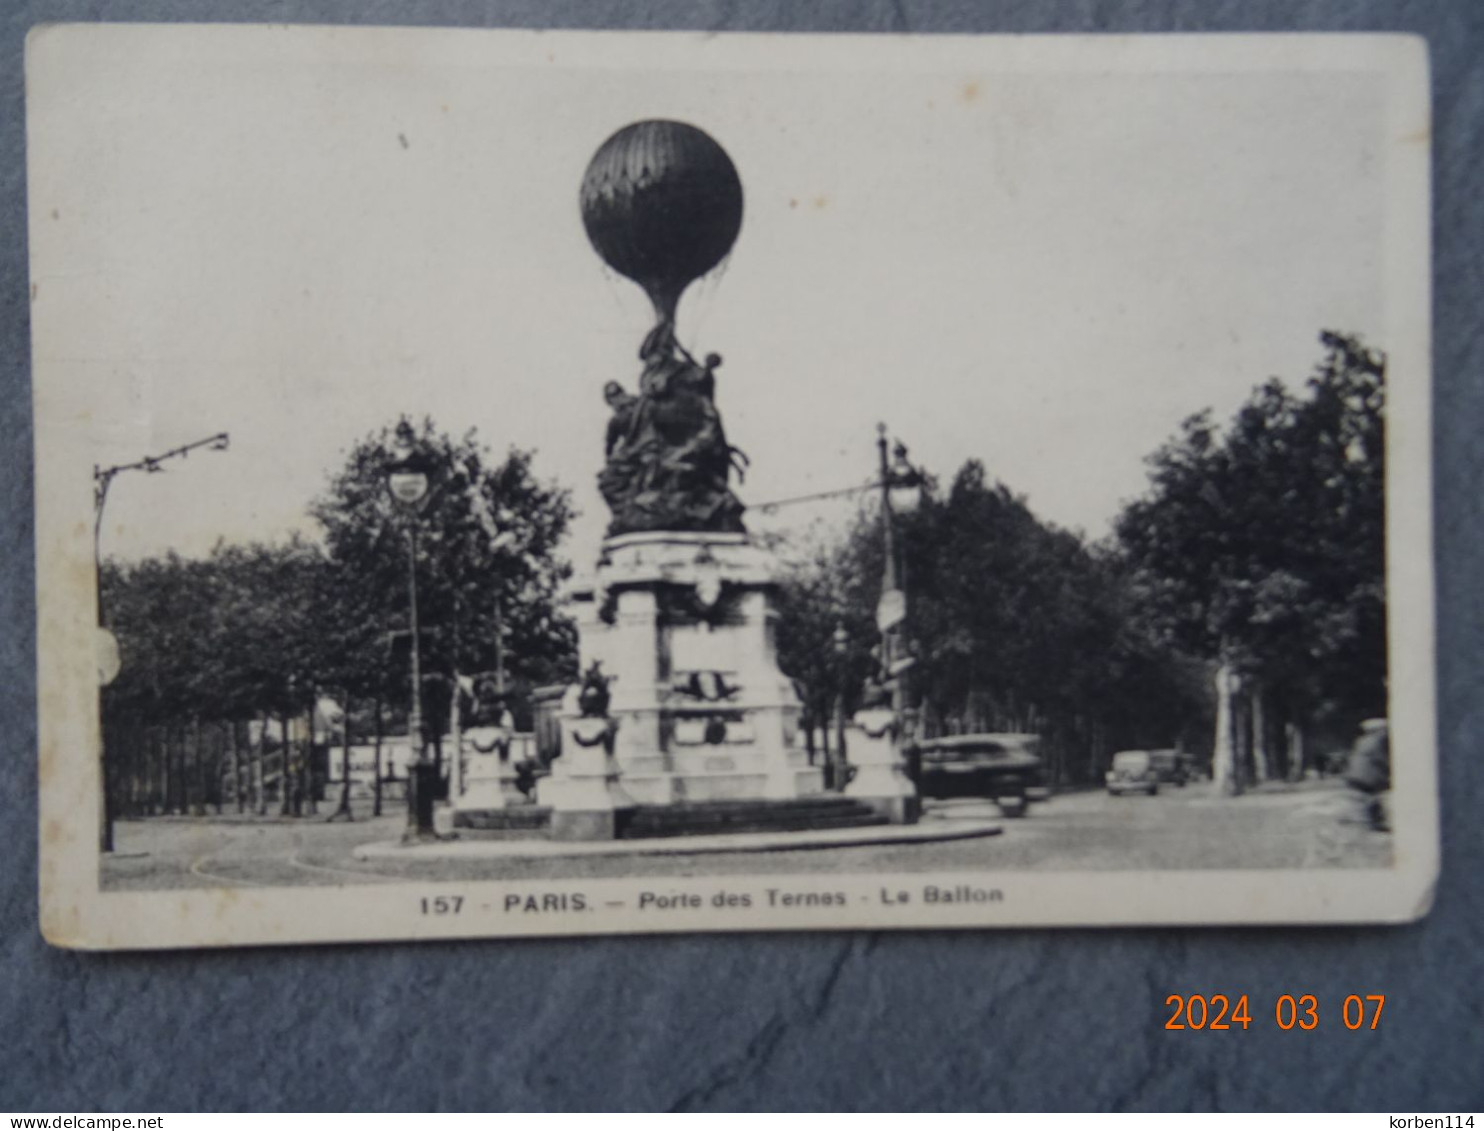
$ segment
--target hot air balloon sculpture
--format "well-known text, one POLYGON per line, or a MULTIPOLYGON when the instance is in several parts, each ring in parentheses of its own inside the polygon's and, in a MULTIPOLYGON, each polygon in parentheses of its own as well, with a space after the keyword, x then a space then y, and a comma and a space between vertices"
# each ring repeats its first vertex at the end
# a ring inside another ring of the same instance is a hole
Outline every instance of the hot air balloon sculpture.
POLYGON ((696 127, 677 121, 647 120, 625 126, 601 145, 589 164, 580 189, 580 212, 591 244, 607 265, 643 288, 654 306, 657 322, 641 346, 642 370, 637 397, 611 381, 604 392, 613 413, 607 432, 607 462, 598 484, 612 514, 609 536, 644 531, 742 532, 742 504, 729 488, 730 471, 744 467, 746 458, 729 446, 714 402, 715 372, 722 360, 714 353, 699 364, 675 339, 675 318, 680 298, 689 284, 717 266, 728 254, 741 227, 743 190, 732 160, 715 140, 696 127))

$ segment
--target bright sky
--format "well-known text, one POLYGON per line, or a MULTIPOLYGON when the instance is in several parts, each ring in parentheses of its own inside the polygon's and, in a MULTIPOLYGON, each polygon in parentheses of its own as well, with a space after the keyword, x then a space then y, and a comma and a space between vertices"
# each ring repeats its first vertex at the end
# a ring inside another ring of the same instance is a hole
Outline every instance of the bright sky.
POLYGON ((1382 293, 1384 86, 1364 70, 1259 67, 1238 50, 1216 68, 1184 66, 1169 49, 1157 74, 1112 42, 1037 53, 1020 40, 926 44, 705 39, 257 29, 128 29, 71 40, 72 67, 38 71, 30 91, 38 404, 71 415, 98 463, 121 462, 227 429, 230 452, 194 455, 165 475, 120 477, 110 497, 103 550, 129 558, 311 528, 303 510, 352 443, 403 413, 429 413, 450 433, 473 427, 492 448, 535 447, 538 473, 573 488, 581 515, 570 550, 586 566, 608 519, 593 482, 602 460, 605 380, 634 385, 649 309, 637 287, 605 269, 586 241, 577 210, 577 187, 591 154, 611 132, 641 117, 677 117, 707 129, 734 158, 746 196, 743 229, 725 271, 692 289, 681 309, 681 337, 693 350, 723 353, 717 396, 731 440, 753 459, 741 497, 754 502, 853 485, 873 474, 876 421, 886 420, 919 462, 946 480, 966 458, 979 458, 1045 518, 1098 536, 1145 483, 1142 461, 1189 413, 1211 405, 1224 417, 1267 375, 1302 379, 1318 356, 1320 328, 1356 330, 1385 348, 1382 293))

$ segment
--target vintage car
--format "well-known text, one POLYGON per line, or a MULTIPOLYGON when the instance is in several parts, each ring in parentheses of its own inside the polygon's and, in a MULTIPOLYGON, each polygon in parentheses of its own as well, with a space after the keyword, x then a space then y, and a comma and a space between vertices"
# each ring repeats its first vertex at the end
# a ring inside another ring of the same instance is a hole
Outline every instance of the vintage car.
POLYGON ((1160 781, 1159 759, 1155 756, 1166 752, 1142 750, 1126 750, 1114 753, 1111 765, 1105 776, 1106 788, 1110 794, 1117 795, 1129 792, 1141 792, 1152 796, 1157 794, 1160 781))
POLYGON ((922 740, 908 748, 909 770, 923 798, 983 797, 992 799, 1006 817, 1023 817, 1030 801, 1043 801, 1051 796, 1045 780, 1044 766, 1036 751, 1040 741, 1038 735, 1014 733, 981 733, 922 740))
POLYGON ((1159 782, 1182 786, 1196 776, 1194 759, 1192 755, 1176 749, 1152 750, 1150 754, 1159 782))

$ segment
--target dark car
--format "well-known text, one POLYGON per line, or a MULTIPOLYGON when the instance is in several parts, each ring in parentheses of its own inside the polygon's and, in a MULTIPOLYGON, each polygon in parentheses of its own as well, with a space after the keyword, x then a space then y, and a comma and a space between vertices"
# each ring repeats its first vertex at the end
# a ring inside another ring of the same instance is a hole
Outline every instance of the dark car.
POLYGON ((1195 776, 1195 767, 1193 755, 1174 749, 1150 751, 1151 758, 1159 783, 1183 786, 1195 776))
POLYGON ((1038 735, 1011 733, 983 733, 928 739, 909 748, 910 767, 920 795, 927 798, 983 797, 993 799, 1006 817, 1023 817, 1030 802, 1049 798, 1043 763, 1036 751, 1040 741, 1038 735))

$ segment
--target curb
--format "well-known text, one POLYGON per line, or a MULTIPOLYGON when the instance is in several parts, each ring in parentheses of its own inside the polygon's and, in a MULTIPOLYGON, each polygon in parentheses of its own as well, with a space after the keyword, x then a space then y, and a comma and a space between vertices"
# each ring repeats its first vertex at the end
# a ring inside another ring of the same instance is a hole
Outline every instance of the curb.
POLYGON ((545 840, 458 840, 405 846, 396 841, 359 845, 351 853, 357 859, 548 859, 570 857, 658 856, 787 851, 941 842, 995 836, 1004 830, 997 821, 930 821, 914 825, 774 833, 747 833, 593 842, 560 842, 545 840))

